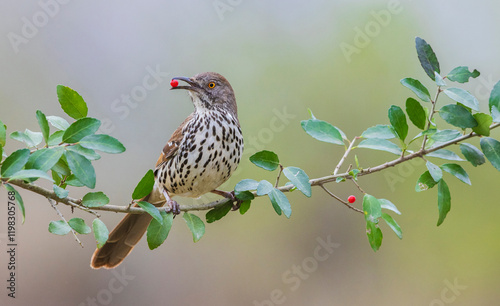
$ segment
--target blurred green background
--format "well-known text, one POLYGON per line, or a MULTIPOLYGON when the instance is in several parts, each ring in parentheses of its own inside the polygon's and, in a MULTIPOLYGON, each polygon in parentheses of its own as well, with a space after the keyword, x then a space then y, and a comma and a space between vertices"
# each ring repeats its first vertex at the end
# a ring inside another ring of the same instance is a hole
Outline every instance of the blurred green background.
MULTIPOLYGON (((0 117, 10 132, 27 129, 38 130, 35 113, 38 108, 48 115, 65 116, 57 102, 56 85, 62 84, 77 90, 89 105, 89 115, 105 121, 105 131, 123 142, 128 151, 117 156, 104 155, 95 165, 98 180, 96 189, 109 195, 113 204, 128 204, 135 184, 155 164, 157 156, 172 132, 193 109, 186 93, 169 91, 170 77, 189 76, 205 71, 216 71, 226 76, 235 89, 245 141, 245 157, 234 177, 222 187, 229 190, 242 178, 273 179, 275 174, 268 174, 247 161, 251 153, 265 148, 277 152, 283 164, 301 167, 313 178, 330 174, 344 149, 313 140, 301 130, 300 121, 308 118, 307 107, 319 118, 338 126, 351 138, 374 124, 387 123, 386 114, 390 104, 402 105, 411 92, 399 84, 401 77, 416 77, 435 90, 420 66, 414 47, 415 35, 426 39, 437 54, 443 74, 462 64, 478 70, 483 74, 465 87, 479 98, 483 112, 487 110, 488 93, 500 76, 498 28, 499 1, 268 1, 223 0, 217 1, 25 1, 3 0, 0 5, 0 117), (342 51, 346 44, 358 48, 349 56, 342 51), (158 83, 155 88, 145 89, 143 79, 158 83), (151 70, 162 72, 151 79, 151 70), (129 104, 122 97, 131 96, 129 104)), ((425 166, 417 161, 359 179, 363 189, 376 197, 391 199, 403 214, 396 219, 403 229, 404 237, 401 241, 383 224, 384 240, 380 252, 373 253, 366 238, 363 217, 333 200, 316 187, 310 200, 297 192, 290 194, 293 211, 290 220, 276 215, 267 199, 257 199, 244 217, 235 212, 208 227, 204 238, 195 245, 182 218, 177 218, 165 244, 155 251, 149 251, 145 239, 115 272, 88 268, 96 242, 91 235, 80 237, 85 246, 82 250, 71 236, 54 236, 47 231, 48 223, 59 218, 43 197, 22 192, 26 207, 26 223, 18 226, 18 279, 16 300, 8 298, 4 280, 0 294, 0 305, 188 305, 498 305, 499 268, 498 183, 500 175, 489 163, 478 168, 462 163, 472 179, 472 188, 453 178, 447 179, 452 195, 452 209, 443 225, 437 228, 437 190, 415 193, 414 185, 425 166), (324 261, 313 260, 319 239, 336 243, 332 254, 322 251, 324 261), (299 276, 296 266, 304 266, 299 276)), ((8 278, 6 248, 6 191, 0 191, 0 208, 0 280, 8 278)), ((395 157, 388 153, 360 149, 357 153, 363 166, 373 166, 395 157)), ((361 195, 350 183, 329 186, 338 196, 361 195)), ((102 218, 110 229, 122 218, 122 214, 104 213, 102 218)), ((90 223, 93 216, 60 207, 67 218, 82 217, 90 223)), ((6 149, 9 154, 20 146, 11 139, 6 149)), ((177 199, 182 203, 216 199, 208 196, 199 200, 177 199)), ((87 191, 72 190, 74 198, 87 191)), ((451 103, 444 96, 440 103, 451 103)))

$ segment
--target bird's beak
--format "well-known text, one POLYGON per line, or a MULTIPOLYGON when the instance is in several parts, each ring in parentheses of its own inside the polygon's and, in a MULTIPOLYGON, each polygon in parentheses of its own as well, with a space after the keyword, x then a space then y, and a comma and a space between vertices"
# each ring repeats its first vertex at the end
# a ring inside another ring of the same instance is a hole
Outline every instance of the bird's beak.
POLYGON ((172 89, 183 89, 195 91, 198 87, 197 83, 195 82, 191 79, 187 77, 174 77, 173 80, 176 80, 183 81, 189 84, 191 86, 180 86, 170 88, 172 89))

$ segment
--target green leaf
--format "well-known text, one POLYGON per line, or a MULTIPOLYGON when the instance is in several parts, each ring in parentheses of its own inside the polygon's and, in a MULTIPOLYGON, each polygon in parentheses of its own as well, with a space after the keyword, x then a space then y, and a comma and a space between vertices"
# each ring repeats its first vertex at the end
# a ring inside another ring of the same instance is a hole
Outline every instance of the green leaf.
POLYGON ((427 170, 428 169, 430 174, 434 181, 439 182, 442 178, 443 174, 441 168, 434 164, 428 161, 426 163, 427 170))
POLYGON ((47 116, 47 119, 53 127, 60 130, 64 132, 69 126, 68 120, 67 122, 66 119, 56 116, 47 116))
POLYGON ((53 189, 56 196, 62 199, 66 198, 68 196, 69 192, 69 191, 56 185, 53 185, 53 189))
POLYGON ((305 196, 310 197, 312 193, 308 175, 301 169, 296 167, 287 167, 283 169, 283 174, 291 181, 293 185, 299 189, 305 196))
POLYGON ((258 185, 256 189, 256 193, 259 197, 260 196, 266 195, 271 192, 273 188, 274 188, 272 184, 266 180, 261 180, 258 185))
POLYGON ((3 147, 5 146, 6 142, 6 127, 2 121, 0 121, 0 146, 3 147))
POLYGON ((383 236, 382 232, 378 226, 375 222, 367 221, 367 227, 366 229, 367 235, 370 245, 375 252, 380 248, 382 242, 383 236))
POLYGON ((100 207, 105 205, 109 203, 109 198, 102 192, 90 192, 86 194, 85 194, 83 198, 82 197, 82 202, 81 204, 86 207, 100 207))
POLYGON ((491 115, 493 119, 493 122, 497 123, 500 122, 500 111, 494 104, 491 108, 491 115))
POLYGON ((402 239, 402 231, 400 227, 394 219, 389 215, 385 213, 382 213, 382 218, 387 224, 394 232, 399 238, 400 239, 402 239))
POLYGON ((305 132, 314 138, 320 141, 340 145, 344 145, 342 136, 338 130, 334 126, 327 122, 313 118, 314 119, 305 120, 301 121, 301 125, 305 132))
POLYGON ((467 173, 460 165, 453 163, 448 163, 440 166, 441 169, 451 174, 463 182, 471 186, 471 182, 469 177, 467 173))
POLYGON ((36 115, 37 120, 39 124, 40 128, 42 132, 43 137, 45 140, 47 144, 48 142, 49 137, 50 133, 50 130, 46 116, 39 110, 37 110, 36 115))
POLYGON ((411 78, 405 78, 401 80, 400 79, 401 84, 406 87, 413 91, 422 101, 426 102, 430 102, 431 98, 428 89, 418 80, 411 78))
POLYGON ((461 145, 460 143, 460 149, 465 158, 475 167, 479 165, 484 164, 486 160, 482 152, 474 146, 470 144, 466 143, 462 143, 461 145))
POLYGON ((70 125, 66 120, 60 117, 56 116, 48 116, 46 117, 48 121, 51 125, 58 129, 62 131, 66 130, 70 125))
POLYGON ((500 110, 500 81, 498 81, 494 86, 491 92, 489 100, 489 109, 491 113, 492 107, 493 106, 494 106, 498 109, 496 110, 500 110))
POLYGON ((390 210, 400 215, 401 215, 401 213, 394 204, 390 201, 386 199, 378 199, 381 206, 381 208, 385 209, 390 210))
POLYGON ((102 134, 96 135, 90 135, 83 138, 79 141, 80 145, 84 147, 89 149, 98 150, 106 153, 115 154, 121 153, 126 150, 122 143, 116 139, 108 135, 102 134))
POLYGON ((94 160, 98 160, 102 157, 98 154, 94 151, 94 150, 86 148, 78 144, 75 145, 67 146, 65 146, 66 151, 67 150, 72 151, 81 155, 91 161, 94 160))
POLYGON ((82 182, 78 180, 74 174, 70 174, 66 179, 65 183, 68 185, 76 187, 81 187, 85 186, 82 182))
POLYGON ((448 72, 447 78, 451 81, 457 82, 460 83, 464 83, 468 82, 470 77, 475 78, 479 76, 481 74, 475 68, 473 72, 470 72, 468 67, 466 66, 461 66, 454 68, 449 74, 448 72))
POLYGON ((424 130, 427 118, 426 120, 426 114, 424 109, 418 101, 412 98, 408 98, 406 101, 406 111, 408 115, 411 122, 418 128, 424 130))
POLYGON ((480 145, 483 152, 486 157, 495 168, 500 171, 500 142, 492 138, 488 137, 483 137, 480 141, 480 145))
POLYGON ((204 234, 205 232, 205 226, 202 220, 197 216, 196 215, 186 212, 183 214, 183 218, 186 222, 193 236, 193 242, 195 242, 199 241, 204 234))
POLYGON ((437 131, 437 132, 430 136, 430 138, 437 142, 446 142, 457 138, 461 136, 461 134, 459 131, 450 129, 446 129, 446 130, 437 131))
POLYGON ((97 248, 101 248, 106 242, 108 239, 109 235, 109 231, 106 226, 100 219, 96 218, 95 218, 92 223, 92 227, 94 232, 94 236, 97 244, 97 248))
POLYGON ((62 158, 50 169, 63 176, 69 176, 71 173, 71 171, 68 166, 66 161, 62 158))
POLYGON ((34 132, 28 129, 26 129, 23 133, 16 131, 10 134, 10 138, 19 141, 23 142, 29 147, 35 147, 43 141, 43 137, 42 133, 38 132, 34 132))
POLYGON ((45 172, 51 169, 60 159, 65 150, 61 147, 54 148, 46 148, 38 150, 34 152, 30 155, 28 160, 26 164, 26 169, 37 169, 45 172))
POLYGON ((79 119, 87 116, 88 108, 85 102, 81 96, 77 92, 70 88, 62 85, 57 85, 57 94, 59 102, 63 111, 71 117, 75 119, 79 119))
POLYGON ((140 201, 136 203, 157 221, 161 224, 163 223, 163 219, 157 207, 150 203, 145 201, 140 201))
POLYGON ((156 219, 152 219, 147 229, 147 240, 149 248, 152 250, 160 246, 167 238, 173 223, 173 214, 168 212, 168 214, 163 211, 160 212, 162 219, 162 223, 158 222, 156 219))
POLYGON ((450 124, 464 129, 467 128, 472 128, 478 125, 478 123, 467 109, 460 105, 455 105, 451 104, 443 106, 439 111, 439 114, 443 120, 450 124))
POLYGON ((251 162, 257 166, 269 171, 272 171, 276 169, 279 165, 279 160, 277 154, 271 151, 264 150, 254 154, 249 158, 251 162))
POLYGON ((424 40, 417 36, 415 40, 416 44, 416 48, 418 56, 420 62, 422 67, 428 76, 433 80, 435 80, 435 76, 434 72, 440 73, 439 63, 435 54, 430 45, 424 40))
POLYGON ((459 161, 463 161, 463 159, 461 158, 455 153, 449 150, 444 149, 440 149, 433 152, 427 154, 428 157, 434 157, 443 159, 448 160, 459 161))
POLYGON ((369 128, 362 133, 361 137, 366 138, 388 139, 391 139, 397 137, 393 127, 389 125, 377 125, 369 128))
POLYGON ((434 73, 436 85, 440 87, 447 86, 447 85, 444 80, 439 73, 435 72, 434 73))
POLYGON ((79 141, 86 136, 94 134, 99 128, 101 124, 99 120, 94 118, 86 117, 87 118, 82 118, 76 121, 69 126, 66 130, 63 136, 63 142, 68 143, 75 143, 79 141))
POLYGON ((358 146, 358 148, 364 148, 389 152, 397 155, 401 155, 402 152, 400 148, 395 144, 387 140, 381 139, 377 139, 373 138, 371 139, 366 139, 361 142, 358 146))
POLYGON ((354 178, 352 179, 357 180, 357 177, 360 172, 360 170, 358 169, 354 169, 350 171, 349 170, 349 174, 354 178))
POLYGON ((78 233, 81 234, 88 234, 91 232, 91 228, 90 227, 86 225, 84 220, 80 218, 73 218, 68 221, 69 226, 78 233))
MULTIPOLYGON (((21 211, 22 221, 23 225, 25 221, 25 208, 23 200, 21 196, 10 184, 6 183, 4 184, 3 184, 8 192, 10 193, 14 193, 14 198, 16 201, 20 211, 21 211)), ((9 194, 9 200, 11 200, 11 194, 9 194)))
MULTIPOLYGON (((274 207, 278 206, 287 218, 290 218, 292 210, 291 211, 291 206, 285 194, 279 190, 275 188, 273 188, 273 189, 268 195, 270 199, 273 206, 274 207)), ((277 214, 281 215, 281 212, 277 214)))
POLYGON ((84 185, 92 189, 95 188, 96 178, 95 171, 91 163, 88 159, 81 155, 77 153, 71 151, 67 151, 64 153, 67 159, 68 165, 72 172, 78 180, 84 185))
POLYGON ((63 134, 64 136, 64 131, 56 131, 51 135, 50 135, 47 141, 48 146, 55 146, 60 144, 64 141, 62 141, 63 134))
POLYGON ((154 174, 152 170, 151 169, 147 171, 147 172, 143 177, 135 188, 132 195, 132 199, 136 200, 141 199, 145 197, 150 194, 153 189, 155 182, 154 174))
POLYGON ((71 227, 68 224, 68 223, 63 220, 58 220, 60 221, 51 221, 49 224, 49 225, 48 229, 50 233, 58 235, 65 235, 71 231, 71 227))
POLYGON ((14 152, 4 160, 0 172, 2 177, 9 177, 23 168, 29 159, 30 153, 29 149, 21 149, 14 152))
POLYGON ((448 186, 444 180, 442 180, 438 182, 438 202, 439 218, 437 223, 437 227, 438 226, 443 223, 443 222, 451 207, 451 197, 450 192, 448 186))
POLYGON ((447 96, 453 100, 462 104, 465 106, 470 108, 476 111, 479 111, 479 103, 477 99, 471 94, 467 91, 463 89, 459 88, 448 88, 443 91, 447 96))
POLYGON ((489 136, 490 134, 490 125, 492 124, 493 120, 491 116, 487 114, 481 113, 477 113, 473 115, 474 119, 476 120, 478 124, 477 126, 472 128, 473 131, 478 134, 484 136, 489 136))
POLYGON ((259 184, 260 183, 255 180, 251 179, 244 179, 237 183, 234 189, 235 193, 237 193, 249 190, 256 190, 259 184))
POLYGON ((251 205, 251 201, 249 200, 245 200, 247 201, 243 201, 240 206, 239 211, 241 215, 243 215, 249 210, 251 205))
POLYGON ((242 201, 253 200, 255 198, 252 192, 248 191, 243 191, 241 192, 235 192, 235 197, 240 200, 242 201))
POLYGON ((227 203, 221 206, 215 208, 206 213, 206 222, 208 223, 212 223, 219 220, 225 216, 226 216, 229 211, 230 211, 232 207, 232 203, 231 202, 227 202, 227 203))
POLYGON ((25 170, 21 170, 13 174, 9 177, 9 180, 23 179, 22 180, 34 178, 43 178, 53 182, 53 181, 52 177, 45 172, 40 170, 34 169, 29 169, 25 170))
POLYGON ((363 200, 363 209, 365 217, 366 222, 371 222, 378 223, 378 218, 380 218, 382 213, 381 208, 381 204, 379 200, 373 196, 368 194, 365 194, 363 200))
POLYGON ((31 139, 24 133, 17 131, 10 133, 10 138, 24 143, 29 147, 34 147, 35 145, 31 139))
POLYGON ((388 116, 391 124, 400 139, 404 142, 405 138, 407 137, 408 131, 408 127, 406 119, 406 117, 403 111, 399 106, 393 105, 389 108, 388 112, 388 116))

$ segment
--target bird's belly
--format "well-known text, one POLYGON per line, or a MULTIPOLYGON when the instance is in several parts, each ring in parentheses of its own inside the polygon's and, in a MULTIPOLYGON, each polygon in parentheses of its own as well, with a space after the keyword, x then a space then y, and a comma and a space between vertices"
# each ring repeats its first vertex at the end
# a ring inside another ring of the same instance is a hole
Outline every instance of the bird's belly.
POLYGON ((239 164, 242 148, 237 141, 228 142, 216 136, 210 136, 199 140, 195 138, 191 147, 187 146, 185 150, 179 150, 180 153, 173 157, 166 173, 163 185, 166 190, 173 196, 191 197, 195 198, 216 189, 228 179, 239 164), (191 150, 193 144, 197 145, 191 150))

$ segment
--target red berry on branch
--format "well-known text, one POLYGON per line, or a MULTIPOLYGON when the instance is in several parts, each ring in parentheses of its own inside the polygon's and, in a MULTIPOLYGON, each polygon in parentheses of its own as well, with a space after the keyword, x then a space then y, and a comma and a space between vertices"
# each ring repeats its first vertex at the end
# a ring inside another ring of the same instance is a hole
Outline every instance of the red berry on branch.
POLYGON ((178 82, 177 80, 173 79, 172 79, 170 83, 171 86, 175 88, 176 87, 177 87, 179 83, 178 82))
POLYGON ((354 203, 356 201, 356 197, 352 195, 348 197, 348 202, 350 203, 354 203))

